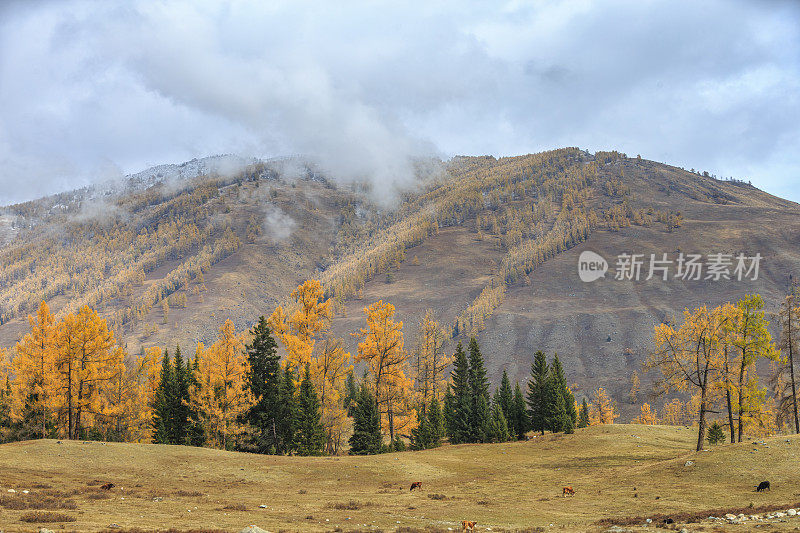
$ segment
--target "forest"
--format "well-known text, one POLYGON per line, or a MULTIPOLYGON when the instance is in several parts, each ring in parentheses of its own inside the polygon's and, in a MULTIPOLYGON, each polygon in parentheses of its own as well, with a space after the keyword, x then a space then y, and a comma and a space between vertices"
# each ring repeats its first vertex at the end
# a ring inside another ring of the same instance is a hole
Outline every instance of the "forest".
MULTIPOLYGON (((29 330, 12 349, 1 352, 0 435, 3 441, 49 438, 182 444, 273 454, 366 454, 435 447, 447 443, 503 442, 548 432, 569 433, 589 425, 615 423, 618 407, 602 387, 576 398, 557 354, 531 353, 531 371, 526 383, 511 383, 506 372, 495 389, 488 380, 483 352, 474 337, 449 349, 450 334, 429 310, 421 319, 418 337, 408 344, 393 304, 380 300, 364 307, 363 327, 351 334, 358 338, 357 352, 352 356, 329 330, 335 303, 319 280, 309 279, 297 287, 269 316, 260 316, 250 331, 240 332, 226 319, 212 345, 197 344, 192 357, 184 357, 181 347, 151 347, 131 355, 119 344, 105 319, 86 305, 57 319, 44 301, 29 319, 29 330)), ((682 324, 661 323, 654 328, 652 353, 645 366, 632 374, 628 401, 640 406, 640 415, 630 422, 644 424, 696 425, 700 450, 707 440, 717 443, 724 427, 733 443, 745 436, 800 432, 793 361, 800 341, 800 306, 793 292, 781 303, 779 340, 772 341, 762 299, 758 294, 714 308, 686 309, 682 324), (759 363, 767 363, 768 372, 758 372, 759 363)))

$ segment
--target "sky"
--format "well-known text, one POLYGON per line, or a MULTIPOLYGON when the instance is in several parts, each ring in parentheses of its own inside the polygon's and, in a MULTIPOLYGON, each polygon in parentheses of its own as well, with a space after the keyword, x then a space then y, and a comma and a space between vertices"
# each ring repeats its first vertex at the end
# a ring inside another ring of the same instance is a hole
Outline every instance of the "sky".
POLYGON ((333 176, 342 179, 369 179, 382 186, 401 183, 410 177, 414 159, 463 155, 515 155, 574 145, 590 151, 611 150, 747 181, 773 194, 800 201, 800 2, 773 0, 615 0, 344 2, 292 1, 7 1, 0 4, 0 206, 140 171, 150 166, 225 153, 262 157, 302 154, 315 158, 333 176))

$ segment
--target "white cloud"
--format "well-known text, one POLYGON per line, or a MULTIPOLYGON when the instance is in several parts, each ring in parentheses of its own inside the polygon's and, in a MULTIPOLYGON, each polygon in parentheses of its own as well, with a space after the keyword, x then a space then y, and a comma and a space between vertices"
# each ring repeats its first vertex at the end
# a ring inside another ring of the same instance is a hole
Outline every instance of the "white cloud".
POLYGON ((800 179, 796 172, 800 147, 800 9, 796 3, 657 1, 464 2, 383 4, 373 2, 242 2, 92 2, 72 1, 5 4, 0 19, 0 204, 95 181, 111 165, 132 173, 150 165, 221 153, 267 156, 301 153, 315 157, 321 166, 342 179, 373 179, 380 194, 409 179, 411 158, 436 154, 516 154, 569 145, 591 149, 617 149, 657 160, 753 180, 755 184, 800 200, 800 179))

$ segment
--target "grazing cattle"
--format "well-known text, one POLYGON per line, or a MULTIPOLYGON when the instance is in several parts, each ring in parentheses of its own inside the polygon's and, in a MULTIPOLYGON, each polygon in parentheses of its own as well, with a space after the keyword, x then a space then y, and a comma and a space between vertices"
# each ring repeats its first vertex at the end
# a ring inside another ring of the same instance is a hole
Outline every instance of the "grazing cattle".
POLYGON ((770 490, 771 492, 769 481, 763 481, 757 486, 756 491, 758 492, 762 492, 765 490, 770 490))
POLYGON ((468 521, 464 520, 463 522, 462 520, 462 533, 468 531, 472 532, 477 524, 477 522, 473 521, 468 521))
POLYGON ((115 485, 112 483, 107 483, 99 487, 103 490, 111 490, 115 485))
POLYGON ((674 520, 672 518, 668 517, 663 520, 664 525, 665 524, 673 524, 674 522, 674 520))
POLYGON ((416 488, 421 490, 422 481, 418 481, 416 482, 412 482, 410 489, 410 491, 412 491, 416 488))
POLYGON ((568 495, 575 496, 575 492, 574 490, 571 486, 567 486, 562 488, 562 494, 565 498, 568 495))

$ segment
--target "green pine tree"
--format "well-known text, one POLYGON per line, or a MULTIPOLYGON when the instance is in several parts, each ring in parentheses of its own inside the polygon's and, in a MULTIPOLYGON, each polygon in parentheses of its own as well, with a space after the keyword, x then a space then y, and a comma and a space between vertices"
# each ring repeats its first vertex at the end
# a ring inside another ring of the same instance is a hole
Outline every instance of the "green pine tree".
POLYGON ((470 424, 472 419, 473 407, 472 395, 470 385, 470 374, 469 363, 460 342, 454 356, 453 369, 451 373, 451 389, 448 393, 448 402, 446 406, 448 416, 446 417, 448 439, 453 444, 470 442, 472 431, 470 424))
POLYGON ((381 452, 382 438, 381 427, 377 402, 366 384, 362 384, 353 408, 353 419, 354 431, 349 441, 350 445, 350 455, 373 455, 381 452))
POLYGON ((506 418, 502 411, 502 406, 498 403, 494 403, 491 413, 486 437, 485 441, 495 443, 508 441, 510 439, 510 435, 506 418))
POLYGON ((431 400, 426 414, 426 418, 430 433, 429 442, 429 448, 434 448, 440 446, 445 433, 445 423, 441 405, 438 399, 434 397, 431 400))
POLYGON ((725 435, 722 426, 716 421, 709 427, 707 439, 710 444, 714 445, 725 441, 725 435))
POLYGON ((318 396, 311 381, 309 365, 307 363, 303 378, 300 384, 297 405, 297 421, 293 436, 294 447, 298 455, 304 456, 321 455, 325 441, 325 434, 321 422, 321 411, 318 396))
POLYGON ((152 443, 163 444, 171 444, 170 437, 172 432, 173 422, 173 417, 172 408, 174 404, 172 396, 174 391, 173 368, 170 362, 169 352, 165 350, 162 362, 159 384, 155 394, 152 407, 153 411, 152 426, 153 430, 152 443))
MULTIPOLYGON (((507 421, 513 420, 513 391, 511 387, 509 378, 506 370, 504 369, 499 390, 498 391, 498 398, 500 406, 507 421)), ((509 424, 510 427, 513 424, 509 424)))
POLYGON ((577 428, 583 428, 588 427, 590 424, 589 414, 589 410, 587 402, 585 398, 584 398, 581 405, 578 419, 577 428))
POLYGON ((280 415, 277 419, 280 445, 278 451, 279 454, 288 454, 294 451, 294 433, 298 417, 298 411, 296 393, 294 382, 294 373, 288 366, 283 374, 281 390, 281 404, 280 415))
POLYGON ((553 389, 548 394, 549 401, 555 402, 551 405, 547 405, 550 413, 548 417, 551 431, 556 432, 566 432, 571 433, 574 429, 574 422, 571 416, 571 412, 574 402, 574 398, 568 388, 561 364, 557 354, 554 354, 553 360, 550 366, 550 387, 553 389))
POLYGON ((550 431, 555 432, 562 432, 566 418, 566 411, 564 407, 562 390, 560 388, 557 379, 551 375, 546 382, 544 398, 545 414, 545 428, 550 431))
POLYGON ((170 407, 172 422, 168 430, 168 436, 171 444, 186 444, 189 431, 189 419, 190 415, 189 400, 190 375, 191 371, 188 364, 184 365, 180 347, 176 346, 175 354, 173 360, 172 378, 170 400, 171 405, 170 407))
POLYGON ((469 359, 469 385, 472 402, 472 411, 470 419, 470 442, 485 442, 491 415, 489 391, 489 384, 482 354, 476 339, 472 337, 468 345, 469 359))
POLYGON ((538 431, 544 434, 545 429, 548 429, 547 418, 546 392, 548 381, 549 372, 545 354, 538 350, 534 355, 526 400, 528 407, 528 415, 532 431, 538 431))
POLYGON ((526 408, 525 400, 518 381, 515 385, 512 407, 512 416, 514 436, 519 440, 524 440, 526 432, 529 430, 529 420, 526 408))
POLYGON ((246 382, 256 401, 245 414, 245 418, 253 430, 252 439, 252 449, 258 453, 277 453, 280 447, 278 426, 282 408, 282 387, 280 357, 277 353, 277 344, 263 315, 251 330, 252 340, 246 347, 249 369, 246 382))
POLYGON ((343 402, 344 407, 347 411, 348 416, 352 417, 355 404, 359 391, 352 369, 348 374, 345 384, 345 396, 343 402))

